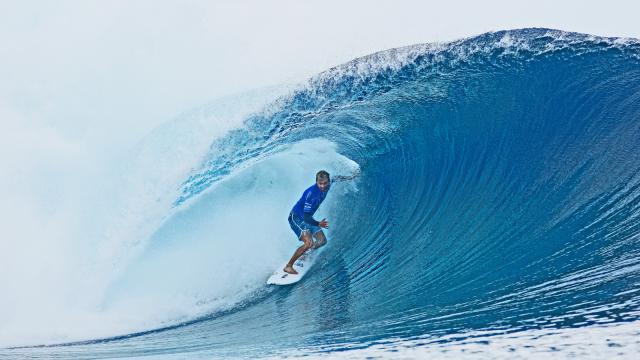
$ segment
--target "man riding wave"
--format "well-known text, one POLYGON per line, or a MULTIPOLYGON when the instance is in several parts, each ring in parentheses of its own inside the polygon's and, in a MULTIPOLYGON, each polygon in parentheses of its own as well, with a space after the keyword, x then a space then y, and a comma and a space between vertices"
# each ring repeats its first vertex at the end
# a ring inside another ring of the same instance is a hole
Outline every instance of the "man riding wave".
MULTIPOLYGON (((312 217, 326 197, 332 183, 329 173, 324 170, 320 170, 316 175, 316 183, 311 186, 304 191, 301 197, 293 207, 289 215, 288 220, 291 228, 294 232, 299 240, 305 243, 297 249, 283 270, 288 273, 293 274, 297 274, 297 272, 293 267, 294 262, 307 251, 312 248, 316 249, 326 245, 327 239, 321 228, 328 228, 329 224, 326 218, 318 221, 312 217), (313 238, 316 240, 314 244, 313 238)), ((333 183, 345 180, 350 180, 356 177, 357 173, 351 176, 335 176, 333 183)))

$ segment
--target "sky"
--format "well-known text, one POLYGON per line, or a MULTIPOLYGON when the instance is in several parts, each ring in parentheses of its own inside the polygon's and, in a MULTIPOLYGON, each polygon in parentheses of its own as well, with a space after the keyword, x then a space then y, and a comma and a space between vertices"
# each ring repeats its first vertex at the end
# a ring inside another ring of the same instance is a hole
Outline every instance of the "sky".
POLYGON ((640 37, 640 2, 631 0, 585 1, 455 1, 335 1, 331 0, 283 1, 23 1, 0 1, 0 130, 23 134, 26 142, 37 141, 33 134, 46 133, 63 143, 89 143, 107 147, 131 144, 159 124, 217 97, 262 87, 302 80, 330 67, 379 50, 419 43, 453 40, 490 31, 527 27, 546 27, 606 36, 640 37))

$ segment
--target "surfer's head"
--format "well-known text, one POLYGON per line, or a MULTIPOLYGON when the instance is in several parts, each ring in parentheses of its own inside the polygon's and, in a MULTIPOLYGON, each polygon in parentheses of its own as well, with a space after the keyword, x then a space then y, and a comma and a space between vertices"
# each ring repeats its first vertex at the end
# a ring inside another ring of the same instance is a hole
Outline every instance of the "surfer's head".
POLYGON ((330 186, 330 175, 327 171, 323 170, 320 170, 316 175, 316 183, 319 188, 322 192, 326 192, 329 188, 330 186))

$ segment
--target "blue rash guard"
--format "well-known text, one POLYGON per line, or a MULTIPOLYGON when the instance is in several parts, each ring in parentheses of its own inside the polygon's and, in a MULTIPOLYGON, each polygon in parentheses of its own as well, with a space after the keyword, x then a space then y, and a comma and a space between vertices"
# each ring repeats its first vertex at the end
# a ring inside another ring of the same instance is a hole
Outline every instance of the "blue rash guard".
POLYGON ((291 213, 296 215, 307 223, 315 226, 319 226, 319 222, 313 219, 313 215, 325 198, 329 190, 322 192, 318 186, 314 184, 303 192, 301 197, 291 210, 291 213))

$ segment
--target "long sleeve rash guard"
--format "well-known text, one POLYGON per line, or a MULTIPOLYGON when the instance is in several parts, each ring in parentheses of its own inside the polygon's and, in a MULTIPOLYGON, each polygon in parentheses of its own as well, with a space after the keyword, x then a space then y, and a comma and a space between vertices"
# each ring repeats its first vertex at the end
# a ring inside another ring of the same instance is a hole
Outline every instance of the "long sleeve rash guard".
POLYGON ((313 219, 313 215, 324 200, 328 191, 322 192, 318 186, 315 183, 304 191, 301 197, 291 210, 291 212, 302 218, 307 223, 318 226, 319 222, 313 219))

